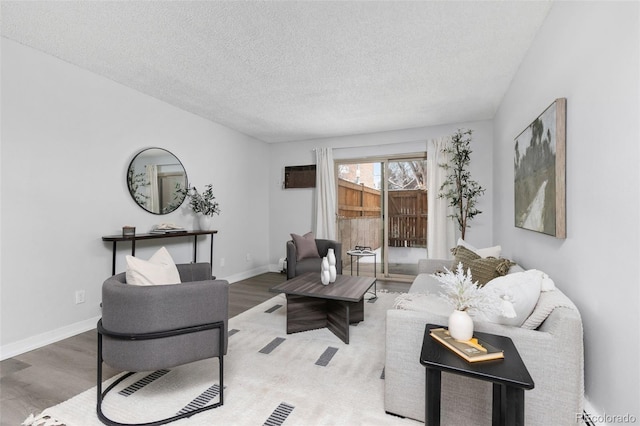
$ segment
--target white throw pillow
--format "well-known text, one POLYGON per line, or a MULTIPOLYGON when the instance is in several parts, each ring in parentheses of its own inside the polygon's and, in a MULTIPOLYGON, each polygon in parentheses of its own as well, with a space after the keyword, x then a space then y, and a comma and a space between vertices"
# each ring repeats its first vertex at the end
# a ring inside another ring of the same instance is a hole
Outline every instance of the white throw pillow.
POLYGON ((468 243, 461 238, 459 238, 457 244, 458 246, 462 246, 472 251, 478 255, 483 258, 492 257, 499 258, 501 253, 501 246, 499 245, 491 247, 483 248, 479 249, 468 243))
POLYGON ((178 270, 172 258, 166 248, 162 246, 148 261, 128 255, 126 257, 127 268, 126 269, 126 281, 128 284, 144 286, 153 285, 158 285, 177 284, 181 282, 178 270))
POLYGON ((495 293, 501 300, 501 306, 499 306, 496 313, 484 313, 485 319, 491 322, 513 326, 521 326, 532 313, 540 296, 542 278, 539 271, 532 270, 528 271, 515 273, 495 278, 488 282, 483 288, 484 291, 490 291, 495 293))

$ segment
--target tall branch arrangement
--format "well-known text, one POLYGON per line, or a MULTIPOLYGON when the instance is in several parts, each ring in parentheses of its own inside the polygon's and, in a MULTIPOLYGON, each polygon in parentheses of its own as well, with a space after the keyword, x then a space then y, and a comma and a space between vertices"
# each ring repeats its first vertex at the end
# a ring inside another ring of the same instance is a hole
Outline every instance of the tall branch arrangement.
POLYGON ((194 213, 201 213, 206 216, 212 216, 215 214, 220 214, 219 204, 214 195, 212 189, 212 184, 205 185, 205 189, 201 195, 195 186, 185 188, 181 188, 178 183, 176 186, 176 198, 180 195, 189 199, 188 203, 194 213))
POLYGON ((454 212, 450 216, 456 221, 461 234, 461 238, 465 239, 465 232, 469 221, 482 212, 476 208, 477 199, 486 191, 481 187, 479 183, 471 179, 471 175, 468 169, 470 162, 470 156, 472 152, 470 146, 472 130, 466 130, 464 131, 459 129, 456 133, 452 135, 452 142, 442 151, 449 154, 450 159, 448 163, 439 164, 439 166, 444 168, 449 173, 445 182, 441 185, 439 197, 447 199, 454 212))

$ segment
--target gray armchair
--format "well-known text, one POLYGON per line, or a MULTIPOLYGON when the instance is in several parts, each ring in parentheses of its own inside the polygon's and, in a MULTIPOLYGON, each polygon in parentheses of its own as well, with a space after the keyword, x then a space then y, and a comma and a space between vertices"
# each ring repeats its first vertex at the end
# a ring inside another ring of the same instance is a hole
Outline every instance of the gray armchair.
POLYGON ((321 267, 322 257, 328 256, 327 255, 329 248, 333 248, 336 258, 336 266, 337 274, 342 274, 342 266, 341 253, 342 243, 336 241, 324 239, 317 239, 315 240, 320 258, 305 258, 297 261, 297 253, 295 243, 291 240, 286 243, 287 255, 287 279, 290 279, 307 272, 320 272, 321 267))
POLYGON ((135 372, 166 369, 204 359, 217 357, 219 361, 219 402, 196 410, 148 424, 158 425, 193 415, 202 411, 223 405, 223 358, 227 350, 228 294, 228 282, 223 280, 212 280, 210 263, 177 264, 182 283, 171 285, 145 286, 127 285, 125 273, 113 276, 105 281, 102 288, 102 318, 98 323, 98 333, 97 414, 101 421, 108 425, 121 425, 106 417, 102 412, 102 400, 116 385, 135 372), (102 362, 118 369, 129 372, 117 380, 102 393, 102 362))

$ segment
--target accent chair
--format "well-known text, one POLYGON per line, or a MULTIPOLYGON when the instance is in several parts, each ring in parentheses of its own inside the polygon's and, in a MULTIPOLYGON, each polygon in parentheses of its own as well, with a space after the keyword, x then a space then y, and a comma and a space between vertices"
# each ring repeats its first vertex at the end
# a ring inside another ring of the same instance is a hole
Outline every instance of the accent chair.
POLYGON ((224 280, 212 280, 210 263, 176 264, 182 282, 178 284, 160 285, 127 285, 125 272, 112 276, 102 284, 102 319, 98 322, 97 385, 97 413, 100 420, 106 425, 122 425, 104 416, 101 404, 109 391, 135 372, 168 369, 181 365, 209 358, 218 358, 219 375, 217 380, 212 373, 212 381, 219 380, 219 402, 165 419, 143 424, 148 425, 160 425, 196 414, 223 405, 223 358, 227 350, 228 294, 228 282, 224 280), (127 372, 102 391, 102 362, 127 372))
POLYGON ((300 258, 299 253, 293 240, 286 242, 287 258, 287 280, 308 272, 320 272, 322 259, 323 257, 327 256, 328 251, 331 247, 334 251, 336 259, 336 269, 338 274, 342 274, 342 262, 341 257, 342 243, 333 240, 323 239, 315 239, 315 243, 319 257, 304 257, 300 258))

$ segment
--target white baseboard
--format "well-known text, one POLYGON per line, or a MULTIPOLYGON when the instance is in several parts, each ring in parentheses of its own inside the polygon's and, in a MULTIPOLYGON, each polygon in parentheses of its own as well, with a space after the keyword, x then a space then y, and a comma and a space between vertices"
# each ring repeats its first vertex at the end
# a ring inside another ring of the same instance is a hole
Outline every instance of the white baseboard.
POLYGON ((268 272, 282 273, 282 268, 280 265, 276 264, 269 264, 268 267, 268 272))
POLYGON ((50 331, 43 333, 12 343, 4 345, 0 347, 0 360, 4 360, 39 348, 59 341, 90 330, 95 328, 100 316, 92 318, 75 323, 50 331))
POLYGON ((259 267, 246 271, 228 276, 223 277, 219 277, 219 279, 223 279, 228 281, 230 283, 234 283, 238 281, 244 280, 267 272, 271 272, 270 265, 264 265, 259 267))

